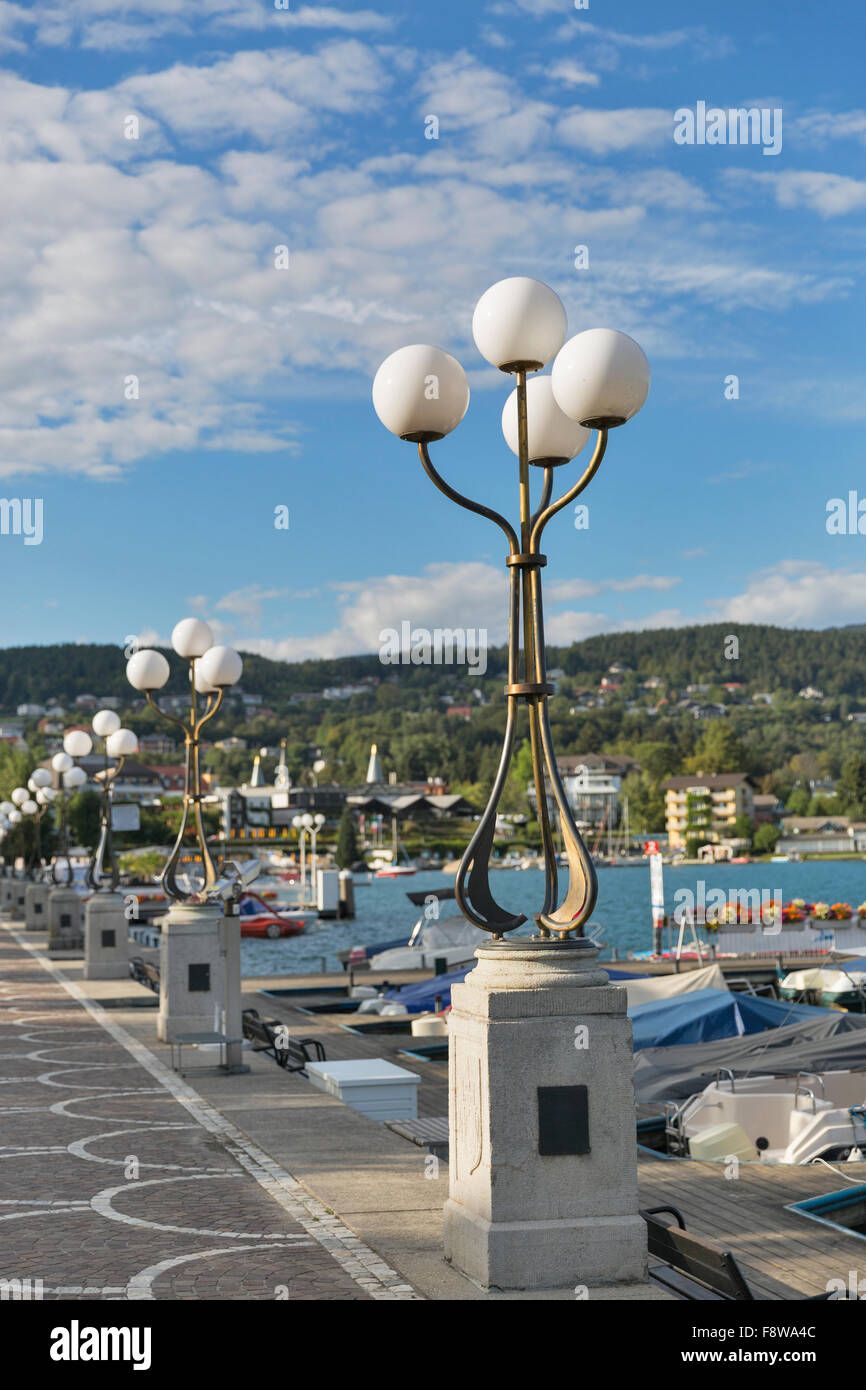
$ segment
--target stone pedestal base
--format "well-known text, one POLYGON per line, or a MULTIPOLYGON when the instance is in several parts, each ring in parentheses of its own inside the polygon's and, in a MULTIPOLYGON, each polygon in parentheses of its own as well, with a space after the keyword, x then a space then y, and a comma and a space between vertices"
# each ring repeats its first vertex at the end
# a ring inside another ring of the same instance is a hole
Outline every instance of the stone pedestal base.
POLYGON ((632 1031, 626 1012, 626 992, 595 965, 597 950, 579 943, 531 940, 487 944, 476 951, 477 967, 453 990, 449 1021, 450 1124, 449 1199, 445 1208, 445 1254, 456 1267, 485 1289, 558 1289, 638 1283, 646 1279, 646 1227, 638 1212, 636 1135, 632 1075, 632 1031))
POLYGON ((117 893, 95 893, 85 904, 85 960, 83 978, 92 980, 126 978, 129 974, 129 957, 128 936, 123 897, 117 893))
POLYGON ((27 930, 47 930, 49 925, 49 901, 51 889, 50 885, 45 883, 27 885, 25 892, 25 922, 27 930))
POLYGON ((16 881, 10 878, 3 878, 0 882, 0 911, 6 913, 10 913, 15 899, 16 891, 16 881))
POLYGON ((17 921, 23 921, 26 916, 26 891, 29 884, 24 880, 15 880, 12 885, 13 891, 9 911, 13 919, 17 921))
POLYGON ((161 921, 160 972, 160 999, 157 1036, 164 1042, 181 1033, 220 1030, 224 1005, 225 961, 221 939, 222 912, 220 908, 205 904, 175 904, 161 921))
POLYGON ((82 899, 73 889, 65 887, 56 887, 49 892, 49 947, 62 948, 71 939, 80 938, 82 934, 82 899))

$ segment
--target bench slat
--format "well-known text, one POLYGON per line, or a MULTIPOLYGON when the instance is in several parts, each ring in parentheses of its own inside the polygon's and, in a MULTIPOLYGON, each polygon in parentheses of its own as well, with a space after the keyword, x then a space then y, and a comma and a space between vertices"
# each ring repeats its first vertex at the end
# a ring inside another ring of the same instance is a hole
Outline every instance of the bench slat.
POLYGON ((720 1297, 735 1301, 754 1301, 754 1295, 740 1270, 732 1253, 718 1242, 686 1231, 675 1224, 667 1225, 648 1212, 641 1212, 648 1227, 648 1253, 683 1274, 707 1286, 720 1297))

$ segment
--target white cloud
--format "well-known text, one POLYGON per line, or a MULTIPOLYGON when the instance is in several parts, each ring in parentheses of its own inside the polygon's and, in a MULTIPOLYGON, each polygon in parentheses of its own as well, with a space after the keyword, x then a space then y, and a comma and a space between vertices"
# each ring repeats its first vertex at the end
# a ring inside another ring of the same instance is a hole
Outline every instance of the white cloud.
POLYGON ((571 59, 564 58, 555 62, 546 69, 545 73, 548 78, 568 86, 576 86, 581 85, 595 87, 600 86, 600 80, 597 74, 590 72, 582 65, 571 59))
POLYGON ((575 107, 560 116, 557 123, 557 133, 565 143, 598 155, 660 145, 665 139, 672 141, 673 123, 672 111, 654 108, 595 109, 583 107, 575 107))
POLYGON ((866 181, 823 171, 797 171, 790 170, 777 173, 730 173, 740 182, 750 182, 770 190, 779 206, 786 209, 808 208, 825 219, 844 215, 866 207, 866 181))
POLYGON ((741 594, 715 603, 715 619, 790 626, 822 627, 862 621, 866 605, 866 572, 855 569, 832 569, 820 563, 800 560, 788 560, 754 574, 741 594))
POLYGON ((350 11, 327 5, 302 5, 296 9, 292 0, 288 9, 279 9, 263 0, 197 0, 192 9, 187 0, 148 0, 147 5, 136 7, 133 16, 117 11, 124 9, 113 0, 65 0, 62 8, 35 7, 30 10, 16 4, 0 3, 0 47, 20 51, 29 43, 55 48, 75 44, 87 49, 119 52, 139 49, 167 38, 192 36, 204 31, 250 31, 259 33, 312 30, 354 33, 385 33, 393 27, 393 19, 372 9, 350 11))
MULTIPOLYGON (((324 633, 288 638, 248 638, 242 630, 234 638, 241 647, 278 659, 295 660, 316 656, 330 657, 378 650, 385 628, 400 632, 403 621, 431 631, 438 628, 486 629, 490 645, 503 644, 507 637, 507 592, 501 568, 479 561, 461 563, 432 563, 416 576, 391 574, 333 586, 339 614, 336 625, 324 633)), ((680 581, 674 578, 639 574, 624 580, 556 581, 544 591, 547 608, 545 628, 548 641, 572 641, 575 637, 555 635, 580 630, 581 635, 608 630, 618 625, 603 613, 555 612, 556 604, 613 591, 620 593, 669 589, 680 581)), ((214 611, 232 611, 240 621, 258 622, 262 601, 284 596, 282 591, 265 592, 252 585, 214 603, 214 611)))
MULTIPOLYGON (((552 283, 581 322, 615 321, 656 356, 697 353, 708 307, 777 309, 845 294, 850 281, 779 262, 776 245, 750 255, 744 235, 731 242, 723 217, 683 228, 681 212, 717 210, 694 182, 675 171, 586 163, 558 141, 557 108, 528 98, 515 80, 463 53, 421 69, 407 50, 375 48, 356 38, 326 38, 310 50, 244 51, 201 64, 174 64, 90 92, 43 86, 0 73, 0 104, 16 113, 0 135, 4 216, 0 232, 0 297, 5 321, 0 346, 0 474, 61 470, 110 480, 147 455, 220 448, 249 453, 296 449, 298 433, 284 418, 293 398, 347 389, 334 375, 351 372, 354 393, 388 352, 422 334, 463 354, 475 388, 491 385, 470 339, 471 306, 495 275, 524 271, 552 283), (370 146, 368 131, 404 98, 404 125, 370 146), (576 277, 570 264, 578 242, 592 247, 592 276, 576 277), (443 122, 440 142, 425 142, 421 115, 433 109, 443 122), (124 139, 123 120, 131 112, 142 119, 139 140, 124 139), (290 249, 290 270, 274 269, 274 247, 290 249), (138 397, 124 395, 130 377, 138 377, 138 397)), ((564 116, 570 140, 583 138, 586 150, 641 148, 671 113, 574 109, 564 116)), ((65 13, 111 19, 114 7, 94 2, 65 13)), ((152 13, 176 20, 182 8, 165 0, 152 13)), ((206 16, 229 16, 229 7, 211 5, 206 16)))
POLYGON ((596 596, 605 592, 613 592, 660 591, 670 589, 682 581, 676 577, 639 574, 623 580, 573 580, 553 581, 546 586, 545 593, 547 600, 554 603, 574 599, 596 596))
POLYGON ((257 584, 253 584, 225 595, 214 604, 215 611, 231 613, 237 619, 251 627, 258 628, 261 622, 263 604, 269 601, 288 597, 290 591, 286 589, 265 589, 257 584))
POLYGON ((810 112, 793 122, 793 131, 812 143, 823 144, 831 140, 842 139, 855 139, 866 143, 866 110, 854 110, 843 112, 821 110, 810 112))

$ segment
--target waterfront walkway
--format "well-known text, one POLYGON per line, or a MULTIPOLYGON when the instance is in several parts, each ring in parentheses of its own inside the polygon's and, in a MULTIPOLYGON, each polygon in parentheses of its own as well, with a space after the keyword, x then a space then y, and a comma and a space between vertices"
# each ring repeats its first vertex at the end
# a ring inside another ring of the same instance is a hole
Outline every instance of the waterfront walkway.
MULTIPOLYGON (((24 933, 6 924, 0 932, 0 1280, 29 1280, 45 1299, 406 1299, 415 1296, 405 1281, 268 1155, 168 1067, 124 1025, 136 1022, 136 1011, 110 1012, 88 1003, 83 988, 69 982, 24 933)), ((153 1034, 156 1017, 149 1012, 146 1025, 153 1034)))
MULTIPOLYGON (((48 960, 45 936, 0 918, 0 1281, 30 1280, 45 1299, 413 1300, 574 1299, 573 1290, 485 1294, 451 1268, 442 1255, 442 1216, 448 1183, 448 1164, 258 1054, 245 1051, 250 1073, 230 1076, 208 1065, 216 1059, 188 1050, 183 1079, 170 1069, 170 1047, 157 1041, 155 995, 130 981, 83 981, 81 959, 48 960)), ((744 1163, 735 1182, 722 1164, 671 1162, 643 1152, 639 1164, 640 1204, 681 1206, 690 1229, 725 1242, 760 1297, 790 1301, 814 1295, 861 1266, 862 1238, 791 1213, 789 1203, 866 1181, 866 1164, 797 1169, 744 1163)), ((341 1027, 346 1015, 300 1013, 297 996, 261 995, 257 990, 290 982, 247 980, 245 1002, 285 1021, 293 1034, 321 1036, 332 1059, 380 1055, 421 1075, 420 1114, 436 1119, 448 1112, 445 1063, 408 1060, 398 1051, 408 1040, 398 1035, 360 1036, 341 1027)), ((592 1300, 668 1299, 654 1285, 592 1290, 592 1300)))

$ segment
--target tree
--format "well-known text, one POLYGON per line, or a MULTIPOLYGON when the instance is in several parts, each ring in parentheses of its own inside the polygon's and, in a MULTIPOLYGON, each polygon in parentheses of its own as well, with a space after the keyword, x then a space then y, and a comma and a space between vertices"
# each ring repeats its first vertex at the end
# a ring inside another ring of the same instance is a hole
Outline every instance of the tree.
POLYGON ((499 804, 499 810, 504 813, 530 815, 536 812, 534 797, 530 800, 529 789, 534 788, 531 746, 529 740, 524 740, 514 756, 499 804))
POLYGON ((756 852, 765 853, 772 853, 776 846, 780 833, 779 829, 772 824, 764 823, 759 826, 755 832, 753 839, 753 848, 756 852))
POLYGON ((343 811, 339 825, 336 848, 334 857, 339 868, 344 869, 350 868, 359 860, 359 852, 354 817, 351 811, 347 808, 343 811))
POLYGON ((733 832, 734 838, 743 839, 751 842, 753 833, 753 824, 749 817, 742 813, 737 815, 734 822, 733 832))
POLYGON ((791 815, 805 816, 808 812, 810 800, 808 791, 804 788, 800 787, 796 787, 790 795, 786 804, 786 808, 791 815))
POLYGON ((709 774, 742 772, 748 763, 746 753, 734 729, 723 721, 715 721, 709 725, 700 740, 693 756, 686 761, 686 771, 709 774))
POLYGON ((85 788, 72 798, 68 807, 68 822, 70 830, 70 838, 73 843, 92 849, 96 846, 99 833, 101 813, 101 795, 93 789, 85 788))
POLYGON ((866 812, 866 763, 859 754, 853 752, 843 763, 842 770, 836 789, 839 802, 846 813, 855 818, 862 818, 866 812))

